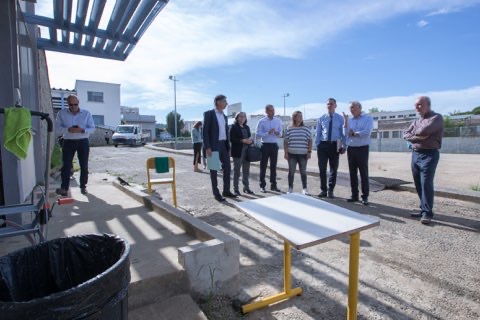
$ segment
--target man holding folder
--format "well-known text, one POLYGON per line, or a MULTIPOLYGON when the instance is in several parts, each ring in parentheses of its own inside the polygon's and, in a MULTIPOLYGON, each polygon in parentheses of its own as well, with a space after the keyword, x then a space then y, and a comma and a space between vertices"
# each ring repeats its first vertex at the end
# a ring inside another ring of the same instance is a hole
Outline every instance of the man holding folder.
POLYGON ((203 144, 207 155, 208 169, 209 167, 213 194, 216 200, 220 202, 225 201, 225 197, 237 198, 230 190, 230 175, 231 169, 229 151, 230 147, 228 141, 228 123, 227 118, 223 112, 227 105, 227 101, 225 95, 217 95, 214 100, 214 104, 215 108, 204 113, 203 140, 203 144), (223 170, 223 191, 221 195, 218 188, 217 176, 218 166, 215 164, 219 161, 220 162, 223 170))

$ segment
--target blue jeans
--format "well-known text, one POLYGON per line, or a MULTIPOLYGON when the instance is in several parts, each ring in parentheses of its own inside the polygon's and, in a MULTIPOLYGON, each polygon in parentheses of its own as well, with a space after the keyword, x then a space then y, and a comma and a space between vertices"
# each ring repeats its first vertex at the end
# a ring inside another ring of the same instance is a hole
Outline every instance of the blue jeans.
POLYGON ((72 166, 72 162, 76 152, 79 161, 80 169, 80 188, 85 188, 88 181, 88 169, 89 147, 89 139, 80 139, 76 140, 70 139, 65 139, 63 143, 62 152, 63 165, 61 171, 61 180, 62 178, 61 188, 65 190, 69 189, 70 178, 72 166))
POLYGON ((434 177, 439 158, 439 153, 437 149, 433 149, 429 150, 425 149, 414 150, 412 154, 412 163, 411 163, 413 178, 420 201, 420 207, 422 216, 433 217, 434 187, 434 177))
POLYGON ((288 178, 288 186, 289 188, 293 188, 294 176, 296 169, 297 164, 298 162, 301 178, 302 184, 302 188, 305 189, 307 188, 307 177, 306 170, 308 158, 307 160, 307 154, 296 154, 288 153, 288 163, 289 167, 288 178))

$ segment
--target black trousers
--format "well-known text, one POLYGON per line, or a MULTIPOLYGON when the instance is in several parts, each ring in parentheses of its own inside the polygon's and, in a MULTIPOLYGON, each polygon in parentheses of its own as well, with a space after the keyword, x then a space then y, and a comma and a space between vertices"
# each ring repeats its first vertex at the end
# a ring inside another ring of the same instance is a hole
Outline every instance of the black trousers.
POLYGON ((79 161, 80 169, 80 188, 85 188, 88 181, 88 169, 89 147, 89 139, 80 139, 76 140, 64 139, 62 150, 62 155, 63 165, 61 171, 61 180, 62 178, 61 188, 65 190, 69 190, 70 179, 73 159, 76 152, 79 161))
POLYGON ((202 142, 198 142, 193 144, 194 153, 194 157, 193 164, 195 165, 196 163, 200 164, 201 162, 201 158, 202 142))
POLYGON ((333 191, 336 184, 337 174, 339 163, 339 153, 337 150, 337 143, 335 142, 330 143, 323 140, 317 147, 318 164, 320 175, 320 187, 323 192, 327 192, 327 163, 330 167, 330 175, 328 181, 328 191, 333 191))
MULTIPOLYGON (((223 191, 226 192, 230 191, 230 175, 231 169, 230 158, 229 153, 227 149, 227 141, 221 142, 220 140, 219 145, 219 156, 223 172, 223 191)), ((215 196, 221 196, 218 188, 217 175, 217 171, 213 170, 210 170, 210 175, 212 187, 212 191, 215 196)))
POLYGON ((276 169, 277 165, 278 153, 279 148, 277 143, 263 143, 261 148, 262 154, 262 158, 260 162, 260 188, 266 188, 266 183, 265 179, 268 161, 270 160, 270 181, 271 187, 277 187, 276 178, 276 169))
POLYGON ((369 145, 356 147, 348 146, 347 153, 349 168, 352 198, 358 198, 359 193, 358 186, 358 171, 360 172, 361 182, 362 198, 366 199, 369 195, 369 181, 368 169, 369 145))

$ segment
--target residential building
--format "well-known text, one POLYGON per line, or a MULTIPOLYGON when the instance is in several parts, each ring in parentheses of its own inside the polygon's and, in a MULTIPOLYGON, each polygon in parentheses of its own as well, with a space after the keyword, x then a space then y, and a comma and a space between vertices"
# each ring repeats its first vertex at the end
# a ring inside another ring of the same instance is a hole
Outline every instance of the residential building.
POLYGON ((120 103, 120 84, 109 83, 93 81, 76 80, 75 91, 77 92, 77 96, 80 102, 80 107, 84 108, 90 112, 96 125, 100 125, 113 128, 120 124, 121 120, 120 103))

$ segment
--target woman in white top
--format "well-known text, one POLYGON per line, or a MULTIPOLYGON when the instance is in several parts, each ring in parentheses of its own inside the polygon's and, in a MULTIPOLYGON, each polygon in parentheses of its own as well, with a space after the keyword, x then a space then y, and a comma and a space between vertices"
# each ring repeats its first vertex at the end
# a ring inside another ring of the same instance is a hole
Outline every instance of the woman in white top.
POLYGON ((310 195, 307 189, 307 179, 306 168, 308 159, 310 159, 312 150, 312 135, 310 129, 303 124, 303 114, 299 111, 295 111, 292 115, 292 125, 287 128, 284 141, 284 156, 286 160, 288 160, 289 169, 288 178, 288 193, 293 193, 293 188, 294 176, 297 164, 299 165, 302 184, 302 193, 305 195, 310 195))

